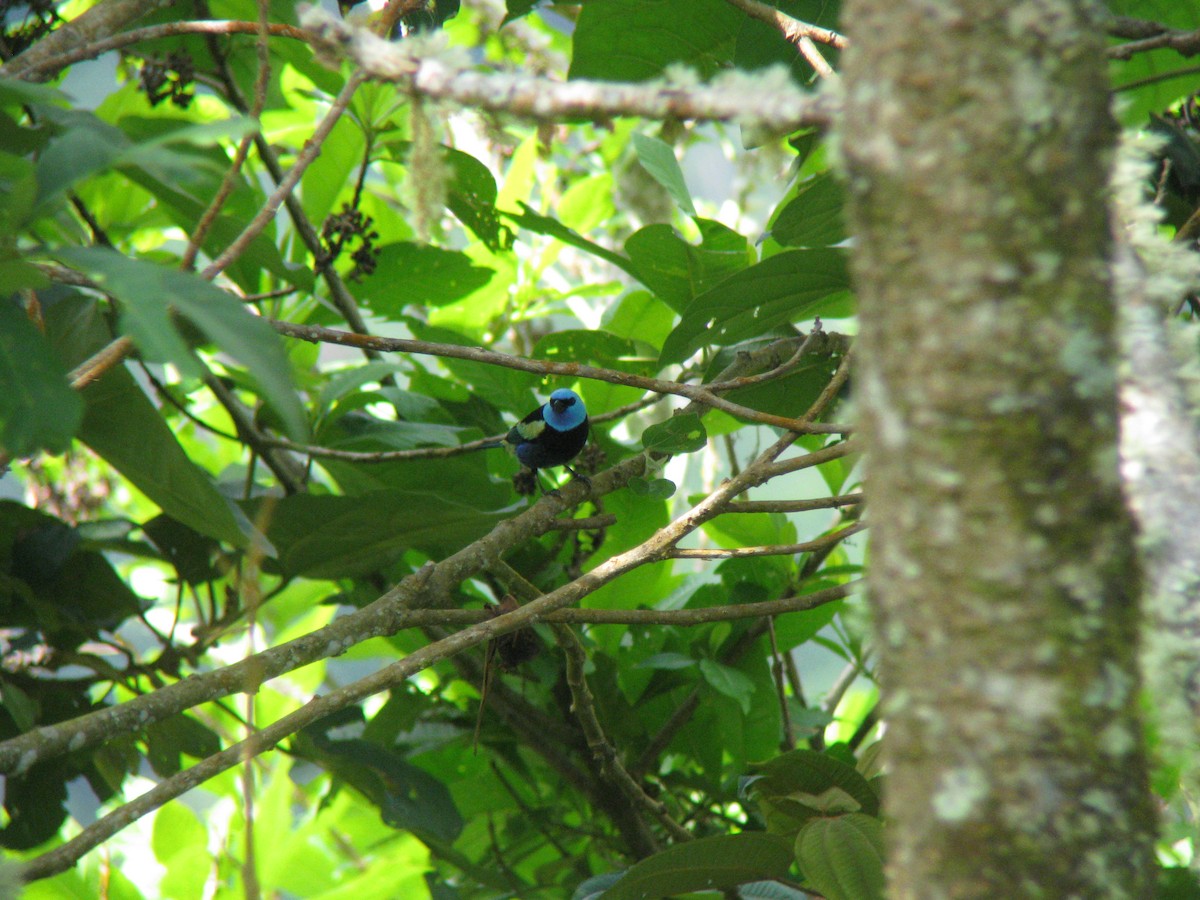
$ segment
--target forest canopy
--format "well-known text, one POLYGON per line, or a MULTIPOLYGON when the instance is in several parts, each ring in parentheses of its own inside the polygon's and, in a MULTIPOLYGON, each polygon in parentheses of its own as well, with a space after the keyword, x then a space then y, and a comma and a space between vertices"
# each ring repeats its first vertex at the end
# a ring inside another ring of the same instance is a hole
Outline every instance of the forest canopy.
MULTIPOLYGON (((859 434, 860 285, 870 284, 860 228, 874 215, 847 169, 876 149, 843 121, 848 80, 857 9, 832 0, 394 0, 382 12, 275 0, 107 0, 6 7, 0 53, 0 621, 0 897, 301 897, 306 898, 883 897, 885 853, 902 821, 886 811, 887 689, 869 603, 865 447, 888 423, 859 434), (587 408, 586 445, 561 463, 553 398, 566 388, 587 408)), ((1153 299, 1173 370, 1195 364, 1193 247, 1200 230, 1199 3, 1110 2, 1092 21, 1095 70, 1108 72, 1118 124, 1144 139, 1133 197, 1180 274, 1153 299)), ((1150 714, 1144 740, 1159 824, 1143 831, 1148 871, 1166 897, 1199 897, 1187 780, 1197 748, 1150 714)), ((1148 586, 1177 577, 1166 552, 1142 560, 1148 586)), ((965 775, 949 791, 951 809, 979 786, 965 775)), ((1143 705, 1168 704, 1149 672, 1143 705)), ((879 83, 880 137, 893 108, 879 83)))

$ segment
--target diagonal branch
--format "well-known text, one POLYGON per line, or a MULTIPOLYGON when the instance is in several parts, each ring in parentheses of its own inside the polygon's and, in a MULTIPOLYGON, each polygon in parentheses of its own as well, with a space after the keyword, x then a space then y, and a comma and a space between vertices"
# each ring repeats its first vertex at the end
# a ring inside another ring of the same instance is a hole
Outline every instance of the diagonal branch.
POLYGON ((832 46, 838 49, 845 49, 848 43, 845 37, 838 32, 808 23, 790 16, 771 6, 758 0, 725 0, 731 5, 739 9, 751 17, 777 28, 790 43, 798 44, 803 38, 832 46))

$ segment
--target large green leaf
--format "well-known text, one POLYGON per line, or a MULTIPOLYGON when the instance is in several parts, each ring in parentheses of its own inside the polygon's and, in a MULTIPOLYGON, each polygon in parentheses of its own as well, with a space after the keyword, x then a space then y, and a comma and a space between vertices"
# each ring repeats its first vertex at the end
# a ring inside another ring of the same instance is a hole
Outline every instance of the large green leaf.
POLYGON ((794 247, 814 247, 831 246, 845 240, 845 231, 842 215, 844 192, 840 183, 832 174, 824 173, 798 185, 794 195, 781 206, 771 224, 770 234, 781 245, 794 247))
POLYGON ((436 307, 458 300, 487 284, 493 274, 492 270, 478 266, 463 253, 412 242, 388 244, 382 248, 374 272, 363 280, 356 293, 359 301, 381 316, 395 320, 409 303, 421 307, 436 307))
POLYGON ((885 884, 884 872, 883 823, 878 819, 862 813, 851 813, 829 818, 814 818, 803 826, 795 841, 796 858, 806 881, 828 900, 883 900, 885 884))
POLYGON ((731 277, 696 298, 685 310, 681 321, 665 342, 660 360, 663 365, 684 361, 702 347, 715 344, 725 346, 756 337, 779 325, 811 317, 819 313, 824 303, 843 294, 850 286, 844 252, 833 248, 790 250, 771 257, 731 277))
POLYGON ((670 226, 663 224, 645 226, 626 240, 625 248, 634 265, 634 275, 677 312, 683 312, 693 299, 734 274, 745 269, 752 260, 748 243, 744 236, 715 221, 703 219, 695 219, 702 236, 699 246, 688 243, 670 226))
POLYGON ((83 418, 83 401, 67 382, 65 369, 51 351, 44 337, 15 304, 0 298, 0 383, 5 387, 0 393, 0 444, 12 456, 25 456, 42 448, 56 454, 67 449, 83 418))
MULTIPOLYGON (((143 169, 158 170, 164 180, 193 177, 198 161, 195 156, 172 149, 171 144, 209 145, 222 138, 239 137, 254 130, 257 125, 248 119, 231 119, 213 123, 191 124, 169 130, 140 142, 134 142, 118 128, 102 121, 92 113, 76 109, 64 110, 49 108, 43 112, 58 129, 38 159, 37 168, 39 186, 38 207, 42 208, 83 178, 114 167, 127 167, 132 171, 143 169)), ((220 168, 214 160, 212 164, 218 174, 220 168)))
POLYGON ((706 682, 716 691, 735 700, 745 715, 749 713, 753 695, 756 687, 752 679, 739 670, 710 659, 702 659, 699 663, 700 670, 706 682))
POLYGON ((79 437, 123 475, 166 513, 201 533, 237 546, 245 546, 247 540, 229 503, 216 488, 208 475, 191 461, 157 410, 122 366, 111 370, 83 391, 86 409, 79 437))
POLYGON ((426 841, 451 843, 457 838, 464 826, 463 819, 446 785, 427 771, 409 762, 393 750, 362 739, 331 739, 321 732, 319 724, 306 731, 304 737, 311 739, 315 754, 327 767, 370 799, 379 809, 384 822, 394 828, 410 830, 426 841))
POLYGON ((744 15, 723 0, 590 0, 581 10, 573 36, 573 56, 568 77, 617 81, 642 81, 660 76, 670 64, 679 63, 689 66, 706 78, 715 74, 731 61, 736 33, 744 15))
POLYGON ((792 854, 786 841, 764 833, 747 832, 701 839, 675 845, 638 863, 629 869, 615 885, 601 895, 601 900, 654 900, 692 891, 732 888, 745 883, 782 877, 786 876, 792 861, 792 854))
POLYGON ((819 812, 862 812, 872 816, 879 812, 879 798, 874 788, 854 767, 830 755, 798 748, 754 768, 762 776, 753 783, 754 795, 766 806, 774 806, 784 817, 777 820, 786 834, 819 812))
POLYGON ((289 435, 302 440, 307 433, 306 415, 292 385, 289 364, 278 335, 262 318, 252 315, 241 302, 198 276, 140 260, 132 259, 103 248, 66 248, 55 253, 60 260, 89 274, 122 304, 122 322, 141 349, 154 359, 172 362, 186 369, 192 358, 170 316, 172 311, 184 317, 222 351, 242 364, 282 421, 289 435))
POLYGON ((449 553, 479 538, 513 510, 489 511, 473 506, 467 493, 461 502, 451 499, 452 495, 418 491, 381 490, 358 496, 296 495, 277 501, 254 501, 249 516, 258 522, 263 502, 271 504, 266 534, 278 552, 279 565, 285 573, 313 578, 336 578, 374 572, 396 561, 410 548, 434 555, 449 553))
POLYGON ((447 185, 447 206, 457 218, 493 251, 511 249, 513 236, 510 230, 501 223, 496 207, 497 189, 495 179, 488 167, 471 155, 458 150, 446 148, 444 157, 455 175, 447 185))
POLYGON ((642 434, 643 447, 648 451, 667 454, 690 453, 702 449, 707 443, 707 433, 698 414, 691 412, 679 412, 663 422, 649 426, 642 434))

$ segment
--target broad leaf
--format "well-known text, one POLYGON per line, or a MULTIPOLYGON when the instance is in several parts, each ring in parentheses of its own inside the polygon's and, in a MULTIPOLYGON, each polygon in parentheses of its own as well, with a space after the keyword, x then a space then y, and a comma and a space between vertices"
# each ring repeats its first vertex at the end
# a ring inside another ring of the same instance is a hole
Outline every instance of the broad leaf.
POLYGON ((768 258, 729 278, 696 298, 685 310, 681 321, 665 342, 660 360, 663 365, 684 361, 700 348, 713 344, 725 346, 759 336, 779 325, 812 317, 820 313, 824 304, 844 293, 850 287, 844 252, 831 248, 788 251, 768 258))
POLYGON ((86 410, 79 437, 169 515, 204 535, 238 546, 246 545, 246 536, 239 526, 229 502, 219 493, 208 475, 191 461, 160 414, 122 366, 110 371, 83 391, 86 410))
MULTIPOLYGON (((411 547, 433 555, 450 553, 483 535, 506 515, 503 511, 486 512, 471 504, 467 495, 461 503, 433 492, 382 490, 360 496, 296 495, 271 503, 266 534, 277 549, 279 564, 285 573, 313 578, 336 578, 374 572, 396 561, 411 547)), ((262 501, 251 503, 251 518, 258 522, 262 501)))
POLYGON ((696 297, 748 266, 752 259, 746 237, 717 222, 705 219, 695 219, 702 236, 699 246, 688 243, 670 226, 663 224, 650 225, 639 230, 626 241, 625 248, 634 266, 633 274, 674 310, 682 313, 696 297))
POLYGON ((763 799, 789 798, 801 800, 811 808, 837 809, 848 812, 861 811, 870 816, 877 815, 879 808, 879 798, 874 788, 854 767, 829 755, 805 749, 797 749, 755 767, 755 771, 764 776, 754 784, 754 794, 763 799), (842 804, 835 808, 834 803, 842 804))
POLYGON ((67 449, 82 420, 84 404, 78 393, 70 388, 64 368, 51 351, 44 337, 18 306, 0 298, 0 383, 5 387, 0 393, 0 444, 11 456, 26 456, 42 448, 57 454, 67 449))
POLYGON ((519 226, 527 230, 555 238, 604 260, 636 277, 638 273, 633 263, 625 257, 586 238, 554 218, 537 213, 524 202, 518 201, 521 211, 519 215, 505 212, 504 216, 519 226))
POLYGON ((671 146, 660 140, 636 132, 633 136, 633 143, 640 163, 666 190, 682 211, 691 216, 695 216, 696 212, 682 171, 671 146))
POLYGON ((735 700, 745 715, 749 713, 753 695, 755 691, 755 684, 748 676, 738 670, 710 659, 702 659, 699 664, 701 672, 706 682, 716 691, 735 700))
POLYGON ((792 854, 786 842, 774 836, 756 832, 735 834, 701 839, 675 845, 632 866, 615 885, 601 895, 601 900, 656 900, 691 891, 732 888, 745 883, 787 876, 792 860, 792 854))
POLYGON ((702 77, 711 77, 731 61, 735 34, 743 18, 742 12, 722 0, 591 0, 582 7, 574 32, 572 62, 568 77, 616 81, 642 81, 660 76, 670 64, 681 63, 699 72, 702 77))
POLYGON ((796 858, 805 880, 828 900, 883 900, 885 884, 884 873, 883 822, 861 812, 828 818, 816 818, 806 823, 797 836, 795 843, 796 858))
POLYGON ((770 227, 770 234, 779 244, 792 247, 820 247, 838 244, 846 238, 842 214, 844 191, 840 183, 832 174, 825 173, 799 185, 795 193, 778 211, 770 227))
POLYGON ((649 451, 666 454, 690 453, 702 449, 707 443, 707 434, 699 416, 694 413, 679 413, 663 422, 648 427, 642 434, 642 443, 644 448, 649 451))
POLYGON ((412 242, 388 244, 382 248, 375 271, 363 280, 356 293, 359 300, 377 314, 395 320, 409 303, 419 307, 436 307, 457 301, 487 284, 493 274, 492 270, 477 266, 463 253, 412 242))
POLYGON ((151 358, 175 363, 187 370, 192 357, 169 315, 173 311, 187 319, 225 353, 242 364, 292 436, 301 440, 307 433, 306 415, 292 384, 289 365, 279 337, 262 318, 252 315, 240 301, 197 276, 141 260, 131 259, 102 248, 66 248, 55 253, 60 260, 89 274, 122 304, 123 322, 133 338, 151 358))

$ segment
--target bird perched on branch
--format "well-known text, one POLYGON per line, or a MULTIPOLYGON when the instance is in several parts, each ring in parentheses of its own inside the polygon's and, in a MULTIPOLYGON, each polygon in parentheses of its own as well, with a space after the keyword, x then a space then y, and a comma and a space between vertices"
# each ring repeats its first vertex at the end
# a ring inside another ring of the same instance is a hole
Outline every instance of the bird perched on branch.
POLYGON ((567 464, 578 455, 586 443, 589 431, 589 421, 585 405, 580 396, 570 389, 560 388, 552 392, 548 401, 530 413, 510 429, 503 442, 496 442, 487 446, 508 446, 523 465, 533 471, 535 480, 539 469, 558 467, 566 468, 574 478, 586 480, 567 464))

